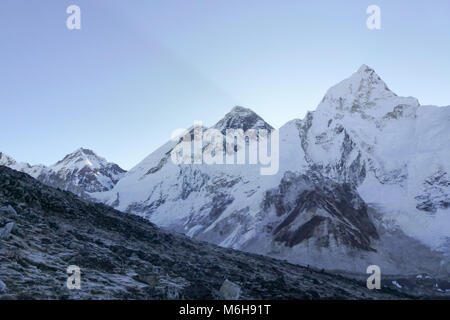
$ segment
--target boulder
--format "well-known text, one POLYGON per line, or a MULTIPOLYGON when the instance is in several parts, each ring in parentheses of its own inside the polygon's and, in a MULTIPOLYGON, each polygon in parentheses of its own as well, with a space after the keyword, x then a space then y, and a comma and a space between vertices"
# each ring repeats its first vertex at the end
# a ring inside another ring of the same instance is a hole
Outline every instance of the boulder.
POLYGON ((9 222, 2 228, 0 228, 0 239, 5 239, 9 238, 9 237, 14 226, 15 225, 14 222, 9 222))
POLYGON ((240 287, 236 284, 228 280, 225 280, 220 289, 220 295, 222 299, 227 300, 238 300, 240 295, 240 287))
POLYGON ((15 209, 10 205, 2 207, 0 207, 0 214, 6 214, 4 213, 8 214, 11 214, 15 216, 17 216, 18 215, 15 209))
POLYGON ((1 280, 0 281, 0 293, 5 293, 7 289, 7 287, 5 283, 1 280))
POLYGON ((174 286, 170 285, 168 286, 167 286, 165 290, 167 299, 170 300, 178 300, 180 296, 178 288, 174 286))

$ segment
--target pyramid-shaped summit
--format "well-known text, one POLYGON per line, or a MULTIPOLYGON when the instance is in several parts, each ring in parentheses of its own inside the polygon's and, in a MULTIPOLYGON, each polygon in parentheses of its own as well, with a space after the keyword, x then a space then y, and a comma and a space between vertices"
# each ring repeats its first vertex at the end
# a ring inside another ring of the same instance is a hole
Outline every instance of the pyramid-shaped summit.
POLYGON ((228 113, 215 125, 213 127, 225 133, 225 129, 242 129, 245 131, 249 129, 260 129, 273 130, 273 127, 269 124, 261 117, 252 110, 251 109, 239 106, 236 106, 228 113))
POLYGON ((355 98, 363 96, 385 97, 385 98, 397 96, 392 92, 378 74, 370 67, 364 64, 354 73, 348 78, 342 81, 329 89, 324 99, 333 100, 333 99, 354 97, 355 98))
POLYGON ((329 89, 322 100, 317 109, 318 111, 333 112, 337 111, 340 112, 344 111, 352 113, 357 112, 361 113, 374 117, 379 117, 384 115, 389 112, 393 111, 393 108, 398 105, 406 105, 416 107, 419 105, 417 99, 409 97, 400 97, 390 90, 386 84, 376 72, 364 63, 359 69, 348 78, 342 81, 329 89))
POLYGON ((55 166, 61 166, 61 165, 65 166, 79 164, 76 166, 83 165, 93 166, 97 167, 101 163, 107 163, 107 160, 99 156, 93 151, 89 149, 84 148, 80 148, 67 155, 61 160, 56 163, 55 166))

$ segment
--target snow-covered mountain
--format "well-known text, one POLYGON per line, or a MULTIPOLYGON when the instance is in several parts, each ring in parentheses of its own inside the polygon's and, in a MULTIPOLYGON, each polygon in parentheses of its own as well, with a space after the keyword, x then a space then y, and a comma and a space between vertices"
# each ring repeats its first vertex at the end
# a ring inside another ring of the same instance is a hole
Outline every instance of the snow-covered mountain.
MULTIPOLYGON (((154 152, 131 170, 109 191, 95 194, 97 199, 123 211, 143 216, 162 227, 184 233, 191 237, 225 246, 325 268, 364 272, 369 264, 378 264, 388 273, 427 271, 432 272, 448 272, 448 258, 450 241, 450 107, 421 106, 415 98, 396 96, 370 67, 363 65, 355 74, 330 89, 314 112, 309 112, 303 120, 297 119, 289 122, 279 129, 280 143, 280 168, 277 175, 260 176, 259 165, 222 165, 174 164, 170 158, 170 152, 179 142, 170 141, 154 152)), ((223 132, 229 128, 273 128, 250 109, 236 107, 213 127, 223 132)))
POLYGON ((26 173, 36 178, 40 175, 45 168, 46 167, 42 165, 38 165, 32 166, 27 163, 22 163, 18 162, 11 157, 7 155, 4 153, 0 152, 0 165, 9 167, 9 168, 26 173))
POLYGON ((397 97, 371 68, 364 66, 350 78, 331 88, 315 112, 309 115, 304 124, 306 157, 309 163, 329 177, 341 182, 349 182, 358 187, 358 192, 366 202, 383 207, 387 212, 385 217, 391 217, 397 221, 405 232, 422 240, 436 249, 446 245, 450 234, 450 176, 450 107, 421 106, 415 98, 397 97))
POLYGON ((82 197, 89 198, 89 193, 107 191, 113 188, 116 183, 123 177, 126 171, 120 168, 117 164, 111 163, 99 156, 93 151, 88 149, 80 148, 52 166, 46 167, 42 165, 32 166, 26 163, 18 163, 12 158, 0 152, 0 164, 28 174, 46 184, 55 187, 72 192, 82 197))
POLYGON ((242 129, 246 131, 250 129, 260 129, 273 130, 274 128, 266 122, 258 115, 250 109, 239 106, 236 106, 228 113, 216 124, 212 127, 218 130, 225 134, 225 130, 230 129, 242 129))

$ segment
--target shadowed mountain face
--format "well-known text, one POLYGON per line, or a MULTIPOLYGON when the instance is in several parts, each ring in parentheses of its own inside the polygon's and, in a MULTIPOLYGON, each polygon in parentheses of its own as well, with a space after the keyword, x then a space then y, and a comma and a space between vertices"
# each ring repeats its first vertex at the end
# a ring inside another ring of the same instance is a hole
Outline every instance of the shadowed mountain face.
POLYGON ((160 230, 151 223, 139 217, 122 213, 104 205, 89 203, 68 192, 48 187, 23 173, 0 166, 0 229, 9 224, 9 232, 3 233, 0 242, 0 282, 5 285, 0 294, 0 298, 57 299, 165 299, 169 298, 204 299, 215 299, 224 280, 228 279, 241 287, 241 298, 258 299, 302 299, 335 298, 353 299, 357 298, 384 299, 408 297, 393 290, 369 291, 364 283, 261 256, 249 254, 219 247, 160 230), (78 265, 81 269, 81 290, 69 291, 66 287, 68 265, 78 265))
POLYGON ((267 192, 264 204, 266 210, 274 207, 278 216, 283 218, 273 231, 274 239, 277 243, 282 243, 289 247, 293 247, 303 242, 315 241, 317 246, 327 248, 333 243, 344 245, 351 248, 367 251, 377 251, 371 247, 371 239, 379 239, 378 233, 367 212, 367 207, 363 200, 358 196, 356 190, 349 184, 338 184, 313 172, 309 172, 304 175, 296 175, 290 172, 285 175, 277 189, 267 192))

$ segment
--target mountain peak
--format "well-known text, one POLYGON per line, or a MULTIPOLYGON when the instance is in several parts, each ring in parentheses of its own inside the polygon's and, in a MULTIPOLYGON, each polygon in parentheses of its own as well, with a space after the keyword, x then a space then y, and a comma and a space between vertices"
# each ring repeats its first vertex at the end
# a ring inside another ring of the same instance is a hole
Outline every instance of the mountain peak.
POLYGON ((331 95, 336 96, 342 97, 347 95, 351 95, 357 97, 361 95, 365 95, 369 93, 375 93, 379 95, 390 96, 395 96, 395 94, 388 88, 386 84, 375 71, 375 70, 364 64, 348 78, 342 81, 333 87, 328 91, 327 96, 331 95))
MULTIPOLYGON (((352 80, 360 82, 364 82, 365 81, 367 86, 365 87, 369 88, 374 87, 379 85, 383 88, 381 89, 386 89, 390 91, 385 83, 381 78, 375 71, 374 69, 365 64, 364 64, 360 66, 360 67, 354 74, 347 79, 348 80, 352 80)), ((345 82, 346 80, 342 81, 345 82)))
POLYGON ((110 190, 126 172, 116 164, 108 162, 105 158, 99 156, 93 150, 85 148, 80 148, 64 157, 54 165, 48 168, 44 182, 85 197, 85 192, 98 192, 110 190))
POLYGON ((67 155, 61 160, 56 163, 52 168, 58 170, 62 168, 73 168, 80 169, 86 167, 98 168, 108 163, 107 160, 97 155, 93 150, 85 148, 80 148, 67 155))
POLYGON ((34 177, 35 178, 37 178, 46 167, 43 165, 35 165, 31 166, 30 164, 22 162, 17 162, 15 159, 8 155, 4 153, 0 152, 0 166, 4 166, 8 167, 17 171, 20 171, 28 174, 34 177))
POLYGON ((81 147, 77 149, 77 150, 70 154, 71 155, 81 155, 92 156, 99 157, 93 150, 81 147))
POLYGON ((12 157, 0 152, 0 166, 5 166, 18 171, 24 172, 46 184, 65 190, 70 191, 83 197, 87 197, 85 192, 98 192, 110 190, 126 172, 116 164, 108 162, 107 160, 99 156, 92 150, 84 148, 80 148, 69 154, 52 166, 48 167, 41 165, 34 165, 32 166, 27 163, 18 163, 12 157))
MULTIPOLYGON (((317 110, 338 110, 342 111, 346 110, 352 112, 357 111, 374 113, 371 115, 383 114, 392 110, 390 103, 381 103, 381 101, 394 101, 398 96, 390 90, 386 84, 372 68, 364 64, 359 69, 348 78, 342 81, 329 89, 319 106, 317 110), (383 110, 375 111, 383 104, 383 110)), ((418 103, 415 100, 407 101, 403 103, 416 105, 418 103)))
POLYGON ((247 108, 240 106, 237 106, 233 107, 229 113, 254 113, 254 111, 249 108, 247 108))
POLYGON ((369 73, 376 72, 372 68, 365 64, 364 64, 358 69, 357 73, 363 74, 365 73, 369 73))
POLYGON ((231 109, 232 110, 223 117, 214 127, 214 128, 219 130, 223 132, 227 129, 242 129, 245 131, 249 129, 260 129, 273 130, 273 127, 266 122, 257 114, 251 109, 240 106, 236 106, 231 109))
POLYGON ((364 64, 357 70, 357 72, 353 74, 350 78, 356 77, 359 80, 365 80, 370 84, 374 86, 377 85, 381 85, 382 89, 385 89, 390 91, 385 83, 375 71, 375 70, 368 66, 364 64))
POLYGON ((11 157, 1 152, 0 153, 0 165, 9 166, 16 164, 16 161, 11 157))

